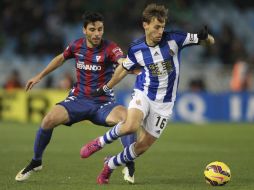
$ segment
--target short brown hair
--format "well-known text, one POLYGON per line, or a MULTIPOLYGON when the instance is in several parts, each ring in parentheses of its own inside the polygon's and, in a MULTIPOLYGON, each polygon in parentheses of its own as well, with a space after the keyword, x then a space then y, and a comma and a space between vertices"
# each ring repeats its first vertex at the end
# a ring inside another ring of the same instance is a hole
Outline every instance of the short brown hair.
POLYGON ((154 3, 152 4, 147 5, 143 12, 142 17, 142 21, 145 22, 150 23, 153 18, 154 17, 158 19, 158 21, 162 22, 167 20, 168 14, 168 9, 166 9, 164 5, 158 5, 154 3))

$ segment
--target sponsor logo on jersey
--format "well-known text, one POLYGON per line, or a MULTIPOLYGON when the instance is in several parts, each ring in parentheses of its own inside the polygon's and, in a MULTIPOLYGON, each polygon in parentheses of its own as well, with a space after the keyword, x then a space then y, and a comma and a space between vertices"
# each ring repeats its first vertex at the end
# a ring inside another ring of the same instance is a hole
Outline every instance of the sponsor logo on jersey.
POLYGON ((67 97, 64 101, 64 102, 68 102, 73 101, 77 98, 74 96, 71 96, 67 97))
POLYGON ((77 68, 80 69, 86 70, 99 71, 102 69, 101 66, 86 64, 83 63, 85 62, 78 61, 77 64, 77 68))
POLYGON ((79 53, 75 53, 75 55, 80 57, 84 57, 84 55, 79 53))
POLYGON ((156 51, 154 54, 154 56, 158 56, 160 54, 156 51))
POLYGON ((163 62, 154 63, 149 65, 148 67, 150 71, 153 76, 159 76, 166 75, 172 72, 173 70, 173 66, 171 62, 172 61, 163 61, 165 62, 161 61, 163 62))

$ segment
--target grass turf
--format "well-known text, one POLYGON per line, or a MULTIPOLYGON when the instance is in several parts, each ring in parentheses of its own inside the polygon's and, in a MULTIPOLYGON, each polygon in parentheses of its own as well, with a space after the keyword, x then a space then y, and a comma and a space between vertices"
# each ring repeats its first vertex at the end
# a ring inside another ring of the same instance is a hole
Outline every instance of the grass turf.
POLYGON ((128 189, 137 190, 155 190, 159 189, 164 190, 204 190, 208 189, 247 190, 254 189, 254 164, 253 160, 254 156, 254 128, 253 124, 223 124, 219 123, 199 125, 185 124, 170 124, 158 141, 154 144, 150 150, 136 160, 135 186, 127 184, 122 180, 121 168, 117 169, 113 174, 110 181, 110 185, 104 186, 100 186, 96 184, 96 177, 102 168, 104 156, 116 154, 122 149, 120 143, 116 142, 108 146, 90 158, 85 160, 80 159, 79 155, 79 151, 82 145, 95 137, 104 133, 107 129, 93 125, 89 123, 80 123, 73 126, 71 128, 63 126, 56 128, 53 134, 53 137, 44 155, 43 163, 44 169, 40 172, 34 173, 28 181, 24 182, 16 182, 14 179, 17 172, 28 164, 32 156, 33 144, 36 131, 39 126, 28 124, 24 124, 0 122, 0 190, 12 190, 16 189, 23 190, 67 190, 71 189, 76 190, 86 189, 91 190, 95 189, 124 190, 128 189), (206 184, 203 175, 204 168, 208 163, 216 160, 225 162, 230 167, 232 174, 232 179, 225 187, 212 187, 206 184))

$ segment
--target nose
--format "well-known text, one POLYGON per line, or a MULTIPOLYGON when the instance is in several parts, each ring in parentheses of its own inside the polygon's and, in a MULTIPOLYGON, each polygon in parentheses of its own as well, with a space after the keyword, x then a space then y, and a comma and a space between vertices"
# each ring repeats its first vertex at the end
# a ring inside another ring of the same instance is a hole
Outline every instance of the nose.
POLYGON ((99 31, 97 30, 96 29, 95 34, 96 37, 99 36, 99 31))
POLYGON ((161 28, 159 31, 159 35, 162 35, 164 30, 164 28, 161 28))

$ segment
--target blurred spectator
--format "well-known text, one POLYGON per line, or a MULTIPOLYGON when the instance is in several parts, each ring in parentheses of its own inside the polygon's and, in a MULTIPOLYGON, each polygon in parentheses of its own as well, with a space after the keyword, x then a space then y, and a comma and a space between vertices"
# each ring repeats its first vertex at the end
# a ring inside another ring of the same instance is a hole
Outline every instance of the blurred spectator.
POLYGON ((197 92, 204 92, 206 89, 204 82, 201 78, 196 78, 191 80, 190 79, 189 86, 189 91, 192 92, 196 93, 197 92))
MULTIPOLYGON (((107 26, 107 33, 105 33, 105 37, 117 42, 126 53, 130 42, 141 36, 143 32, 142 23, 139 16, 143 7, 148 3, 154 2, 151 0, 142 1, 130 0, 110 0, 106 1, 96 0, 91 1, 77 0, 70 1, 68 0, 55 1, 47 0, 30 0, 18 1, 4 0, 0 2, 0 67, 0 84, 2 87, 6 78, 5 65, 5 57, 12 59, 12 63, 23 75, 28 77, 23 65, 27 63, 31 58, 35 60, 50 57, 61 52, 65 47, 66 44, 73 40, 74 35, 82 35, 80 19, 84 11, 95 10, 101 12, 105 17, 105 22, 107 26)), ((165 5, 171 9, 169 19, 170 27, 167 26, 167 30, 177 30, 182 27, 185 31, 196 32, 199 26, 207 23, 210 32, 214 35, 216 41, 215 46, 208 47, 202 50, 196 49, 185 53, 191 55, 187 58, 190 64, 205 63, 203 67, 214 65, 220 66, 226 72, 228 77, 230 77, 233 65, 238 59, 249 59, 252 55, 252 50, 254 46, 253 23, 253 14, 254 2, 238 0, 218 2, 216 1, 207 2, 199 0, 190 1, 186 0, 174 0, 170 1, 162 0, 158 0, 157 3, 165 5), (204 57, 199 56, 202 52, 204 57)), ((228 79, 227 77, 223 83, 215 81, 212 85, 218 89, 229 90, 228 79)), ((51 88, 54 81, 49 79, 45 87, 51 88)), ((207 76, 207 88, 211 86, 207 76)), ((39 61, 34 61, 38 63, 38 71, 41 66, 39 61)), ((186 75, 186 82, 190 78, 186 75)))
POLYGON ((219 56, 223 64, 233 64, 232 55, 232 47, 233 41, 235 37, 235 35, 232 29, 229 24, 224 23, 222 27, 221 34, 219 40, 217 40, 219 51, 219 56))
POLYGON ((70 73, 66 72, 66 74, 65 72, 62 78, 59 82, 58 87, 61 89, 66 90, 70 90, 72 87, 74 82, 73 79, 72 75, 70 73))
POLYGON ((247 63, 247 62, 238 60, 240 61, 238 61, 236 62, 233 67, 231 80, 230 83, 230 87, 233 92, 239 92, 243 91, 250 90, 251 86, 251 74, 250 69, 247 63))
POLYGON ((22 82, 19 71, 17 70, 13 70, 8 77, 6 81, 3 86, 4 89, 9 90, 21 88, 23 87, 22 84, 22 82))
POLYGON ((53 88, 54 79, 52 75, 51 75, 46 78, 44 88, 53 88))

